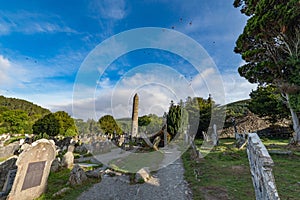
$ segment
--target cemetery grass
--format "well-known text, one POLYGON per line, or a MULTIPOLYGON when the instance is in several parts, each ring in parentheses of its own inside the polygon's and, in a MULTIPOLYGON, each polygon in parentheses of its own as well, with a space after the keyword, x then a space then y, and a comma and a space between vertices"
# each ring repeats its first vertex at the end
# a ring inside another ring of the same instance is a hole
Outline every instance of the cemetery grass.
MULTIPOLYGON (((252 182, 247 155, 245 148, 240 150, 234 147, 234 139, 221 139, 219 146, 214 147, 210 153, 202 159, 193 159, 191 149, 184 153, 182 157, 185 169, 185 178, 188 182, 193 192, 193 199, 236 199, 251 200, 255 199, 255 195, 252 182)), ((300 199, 300 151, 296 149, 293 155, 271 155, 275 164, 273 171, 279 195, 283 199, 300 199)), ((263 141, 268 149, 269 147, 283 150, 287 149, 288 140, 263 140, 263 141)), ((202 142, 201 140, 195 140, 196 146, 200 149, 202 142)))
POLYGON ((94 184, 100 181, 100 179, 93 179, 87 178, 89 179, 82 184, 84 185, 74 186, 67 185, 71 170, 67 169, 64 169, 57 172, 50 172, 49 178, 48 179, 48 183, 46 193, 37 199, 35 200, 48 200, 55 199, 66 200, 75 199, 83 192, 89 188, 94 184), (64 188, 71 188, 61 195, 53 197, 53 193, 54 194, 64 188))
POLYGON ((110 167, 114 170, 123 173, 127 173, 136 172, 145 166, 148 166, 150 170, 154 169, 158 169, 157 168, 163 159, 164 157, 163 153, 159 151, 152 151, 150 152, 145 153, 129 154, 128 156, 110 161, 109 166, 110 167))
POLYGON ((300 146, 296 147, 288 145, 289 140, 278 140, 262 139, 263 143, 264 143, 268 150, 291 151, 294 153, 291 155, 284 155, 270 154, 273 160, 275 165, 273 168, 273 172, 280 199, 299 200, 300 198, 300 146))

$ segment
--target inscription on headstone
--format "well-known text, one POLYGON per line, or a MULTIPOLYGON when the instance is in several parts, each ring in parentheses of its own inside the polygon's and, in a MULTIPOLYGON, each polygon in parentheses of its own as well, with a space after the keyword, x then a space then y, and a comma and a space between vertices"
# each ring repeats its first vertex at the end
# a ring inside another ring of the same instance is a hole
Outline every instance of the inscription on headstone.
POLYGON ((25 177, 21 191, 22 190, 26 190, 26 189, 38 186, 42 183, 41 182, 43 175, 44 170, 46 161, 39 161, 41 162, 37 162, 29 163, 28 166, 27 171, 25 177))

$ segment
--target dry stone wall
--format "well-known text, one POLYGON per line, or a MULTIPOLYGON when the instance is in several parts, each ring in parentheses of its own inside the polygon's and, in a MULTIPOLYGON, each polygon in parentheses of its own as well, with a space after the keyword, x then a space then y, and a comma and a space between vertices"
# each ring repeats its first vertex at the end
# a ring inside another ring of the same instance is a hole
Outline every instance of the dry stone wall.
POLYGON ((256 196, 256 200, 278 200, 280 199, 277 191, 274 177, 272 171, 272 167, 275 165, 267 150, 263 143, 261 141, 259 137, 256 133, 249 133, 247 151, 250 167, 252 178, 256 196))

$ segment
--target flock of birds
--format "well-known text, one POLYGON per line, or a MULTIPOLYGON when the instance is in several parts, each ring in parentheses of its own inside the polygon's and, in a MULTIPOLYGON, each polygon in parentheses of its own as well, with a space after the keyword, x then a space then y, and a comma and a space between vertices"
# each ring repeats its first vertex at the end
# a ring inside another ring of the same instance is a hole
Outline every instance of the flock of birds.
MULTIPOLYGON (((192 27, 192 21, 191 21, 188 23, 190 27, 191 25, 192 27)), ((180 18, 180 20, 178 20, 182 23, 183 22, 183 18, 180 18)), ((175 26, 171 26, 171 29, 175 29, 175 26)))

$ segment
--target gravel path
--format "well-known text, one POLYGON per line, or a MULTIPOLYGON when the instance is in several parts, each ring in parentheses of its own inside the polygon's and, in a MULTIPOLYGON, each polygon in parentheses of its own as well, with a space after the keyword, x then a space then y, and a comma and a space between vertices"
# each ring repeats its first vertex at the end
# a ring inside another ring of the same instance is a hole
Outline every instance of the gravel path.
POLYGON ((76 200, 141 200, 139 199, 148 200, 157 200, 155 199, 165 200, 169 199, 188 200, 192 199, 192 194, 189 188, 187 183, 184 179, 183 175, 184 171, 183 165, 181 159, 177 159, 176 161, 152 174, 153 177, 150 180, 143 184, 130 185, 126 176, 118 176, 112 177, 104 176, 101 182, 95 185, 80 195, 76 200))

